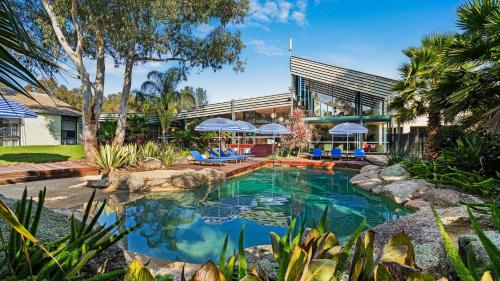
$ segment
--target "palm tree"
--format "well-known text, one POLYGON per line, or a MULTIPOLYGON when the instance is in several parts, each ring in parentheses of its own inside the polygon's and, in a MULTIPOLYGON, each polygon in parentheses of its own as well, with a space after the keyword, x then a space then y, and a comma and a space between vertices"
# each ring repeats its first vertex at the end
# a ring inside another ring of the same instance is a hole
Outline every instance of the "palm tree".
POLYGON ((0 83, 7 87, 31 98, 31 96, 19 82, 31 84, 45 91, 45 87, 40 83, 32 72, 23 65, 20 59, 29 59, 32 64, 41 68, 42 65, 50 67, 57 68, 56 65, 48 60, 49 55, 38 47, 29 37, 25 30, 16 17, 11 7, 10 1, 6 0, 0 0, 0 83))
POLYGON ((500 31, 500 2, 496 0, 474 0, 461 5, 457 10, 458 26, 462 32, 453 36, 443 61, 449 66, 442 76, 437 86, 436 93, 433 97, 434 101, 441 110, 446 121, 456 120, 458 115, 463 125, 467 127, 478 124, 489 124, 492 131, 499 129, 500 121, 500 31))
POLYGON ((395 111, 398 122, 404 122, 412 120, 419 116, 427 115, 428 119, 427 136, 424 145, 424 156, 428 159, 433 159, 437 157, 438 150, 433 144, 433 140, 436 136, 441 125, 441 113, 431 98, 431 96, 445 67, 442 61, 443 55, 450 41, 450 37, 446 35, 431 35, 422 39, 420 46, 407 48, 402 52, 408 57, 409 62, 403 63, 399 70, 402 78, 392 89, 400 94, 390 102, 389 109, 395 111))
POLYGON ((175 116, 180 110, 192 107, 196 105, 196 99, 192 91, 179 91, 176 89, 182 77, 181 71, 177 68, 171 68, 165 72, 153 71, 148 73, 147 78, 148 80, 143 83, 140 90, 136 92, 138 102, 142 105, 143 110, 147 113, 152 113, 156 115, 160 123, 162 134, 162 141, 167 142, 168 132, 172 121, 175 116))

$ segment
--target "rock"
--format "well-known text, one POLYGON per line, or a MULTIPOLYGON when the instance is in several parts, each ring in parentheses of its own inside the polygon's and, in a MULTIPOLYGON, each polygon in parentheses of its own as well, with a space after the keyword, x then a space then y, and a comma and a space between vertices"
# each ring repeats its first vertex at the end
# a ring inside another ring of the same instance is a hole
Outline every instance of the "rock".
POLYGON ((145 181, 143 177, 137 176, 131 176, 125 180, 125 185, 120 185, 120 189, 132 191, 138 191, 145 187, 145 181))
POLYGON ((448 262, 447 256, 443 246, 439 230, 434 221, 431 211, 429 209, 418 212, 414 214, 408 215, 397 220, 386 222, 371 229, 375 232, 374 246, 377 254, 382 250, 383 246, 388 240, 392 236, 402 231, 404 231, 410 238, 414 247, 416 264, 426 272, 432 275, 436 278, 446 276, 451 272, 451 268, 448 262))
POLYGON ((384 186, 382 185, 378 185, 374 187, 371 190, 372 193, 377 195, 381 194, 384 186))
POLYGON ((409 200, 415 199, 420 197, 428 190, 433 186, 422 180, 418 179, 416 180, 408 180, 396 182, 386 185, 382 189, 381 194, 391 199, 397 203, 402 204, 409 200))
POLYGON ((407 201, 404 205, 405 207, 420 210, 430 208, 430 203, 421 199, 416 199, 418 200, 411 200, 407 201))
POLYGON ((391 183, 393 182, 406 180, 409 176, 409 174, 404 168, 401 164, 396 164, 387 167, 382 170, 381 170, 379 175, 382 180, 386 183, 391 183))
POLYGON ((207 178, 205 174, 203 173, 196 172, 192 173, 178 176, 173 178, 172 183, 172 185, 178 188, 190 189, 198 187, 206 183, 207 182, 207 178))
POLYGON ((87 180, 86 186, 93 188, 104 188, 108 187, 111 183, 111 181, 108 175, 104 175, 98 180, 87 180))
POLYGON ((163 163, 159 160, 155 158, 151 157, 147 157, 139 162, 139 166, 147 170, 154 170, 159 169, 161 168, 163 163))
POLYGON ((431 189, 425 193, 421 198, 426 201, 435 206, 449 207, 456 206, 460 204, 461 197, 461 193, 459 191, 448 189, 431 189))
POLYGON ((209 183, 209 184, 225 180, 225 173, 221 171, 214 169, 209 168, 205 168, 197 172, 202 173, 203 173, 206 175, 207 179, 207 183, 209 183))
POLYGON ((261 245, 257 246, 251 247, 244 249, 246 258, 248 263, 248 267, 250 270, 257 261, 267 275, 270 280, 277 280, 277 274, 279 266, 278 262, 275 261, 271 245, 261 245))
POLYGON ((82 273, 85 277, 89 278, 98 274, 114 271, 120 269, 127 268, 128 264, 127 260, 125 256, 125 252, 121 246, 117 243, 105 250, 97 256, 89 260, 82 269, 82 273))
POLYGON ((367 165, 365 166, 364 166, 360 169, 360 173, 363 173, 371 171, 378 171, 382 168, 380 166, 376 165, 367 165))
POLYGON ((350 181, 352 184, 356 184, 367 181, 369 179, 362 174, 358 174, 356 175, 352 177, 351 177, 350 181))
POLYGON ((172 179, 170 178, 153 178, 147 180, 146 185, 149 187, 164 186, 168 186, 172 184, 172 179))
POLYGON ((369 180, 355 184, 360 188, 364 190, 369 191, 370 191, 374 188, 379 186, 380 184, 380 182, 372 181, 369 180))
MULTIPOLYGON (((489 257, 487 253, 477 235, 463 235, 458 238, 459 252, 463 260, 465 261, 467 256, 467 252, 470 247, 471 252, 472 251, 475 264, 478 268, 478 272, 483 272, 490 261, 489 257)), ((497 248, 500 247, 500 233, 493 231, 485 231, 485 235, 495 244, 497 248)))

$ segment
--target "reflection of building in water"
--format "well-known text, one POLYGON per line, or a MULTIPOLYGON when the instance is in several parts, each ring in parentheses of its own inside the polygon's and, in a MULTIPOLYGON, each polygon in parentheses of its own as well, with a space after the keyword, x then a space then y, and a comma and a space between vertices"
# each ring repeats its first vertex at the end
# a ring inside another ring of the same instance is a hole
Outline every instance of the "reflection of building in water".
POLYGON ((220 197, 217 202, 213 202, 209 201, 202 205, 199 212, 203 221, 208 224, 220 224, 231 221, 237 219, 239 214, 256 206, 257 204, 256 199, 251 196, 236 196, 234 197, 220 197))

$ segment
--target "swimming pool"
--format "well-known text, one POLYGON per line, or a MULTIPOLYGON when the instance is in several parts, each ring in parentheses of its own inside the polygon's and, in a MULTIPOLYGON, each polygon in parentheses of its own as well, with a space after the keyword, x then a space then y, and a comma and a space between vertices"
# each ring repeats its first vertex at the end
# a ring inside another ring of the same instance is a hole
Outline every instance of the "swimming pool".
POLYGON ((100 222, 108 224, 114 222, 117 215, 125 216, 127 227, 139 224, 137 229, 125 238, 125 246, 131 251, 166 260, 177 260, 194 263, 202 263, 208 259, 217 260, 225 235, 229 235, 228 254, 237 247, 239 231, 245 224, 244 247, 270 244, 269 234, 271 230, 283 236, 289 219, 293 216, 306 221, 306 226, 310 226, 319 220, 325 205, 329 206, 328 227, 335 232, 340 240, 346 239, 361 222, 366 217, 368 228, 408 214, 408 210, 384 198, 371 195, 351 185, 348 180, 357 173, 349 170, 337 170, 333 171, 303 168, 268 167, 246 174, 209 187, 201 188, 191 192, 178 192, 160 196, 146 197, 129 203, 118 213, 113 212, 101 215, 100 222))

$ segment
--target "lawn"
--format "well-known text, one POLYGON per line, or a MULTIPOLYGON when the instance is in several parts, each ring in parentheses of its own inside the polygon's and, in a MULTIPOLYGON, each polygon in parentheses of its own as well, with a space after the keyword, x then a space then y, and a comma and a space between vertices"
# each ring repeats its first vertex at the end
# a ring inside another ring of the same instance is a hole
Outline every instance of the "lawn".
POLYGON ((85 159, 85 153, 82 145, 40 145, 38 146, 10 146, 0 147, 0 165, 9 165, 23 163, 41 163, 62 161, 71 160, 80 160, 85 159))

